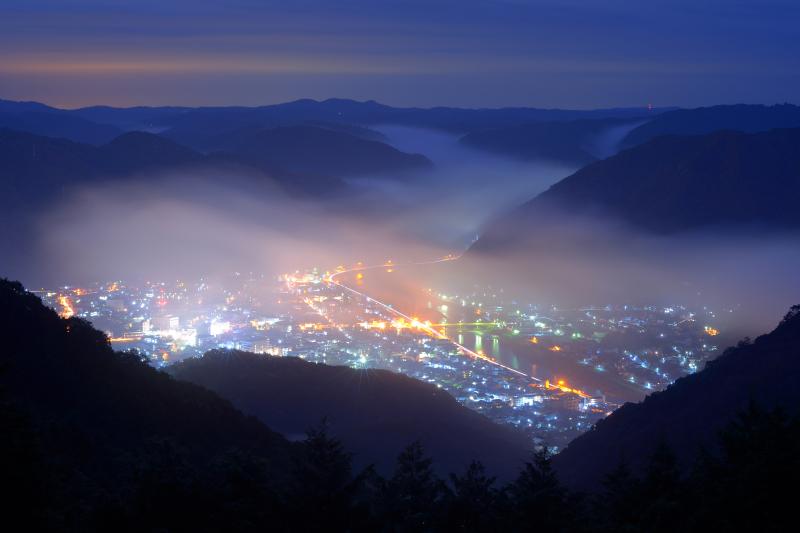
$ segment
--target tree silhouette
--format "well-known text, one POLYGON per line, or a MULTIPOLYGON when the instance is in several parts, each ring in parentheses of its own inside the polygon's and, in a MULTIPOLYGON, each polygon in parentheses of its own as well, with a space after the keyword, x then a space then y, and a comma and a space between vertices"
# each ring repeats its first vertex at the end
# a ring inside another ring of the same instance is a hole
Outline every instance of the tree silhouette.
POLYGON ((387 481, 384 491, 384 517, 391 526, 397 530, 402 531, 432 529, 446 492, 445 486, 432 470, 432 460, 425 455, 422 444, 416 441, 404 449, 398 456, 393 476, 387 481))
POLYGON ((341 442, 329 435, 327 419, 323 419, 319 425, 308 430, 306 438, 302 443, 301 453, 295 458, 293 489, 290 493, 289 505, 295 509, 295 520, 302 530, 349 530, 354 519, 364 519, 353 515, 354 499, 360 480, 354 480, 352 473, 351 456, 345 452, 341 442))
POLYGON ((484 466, 480 462, 472 461, 462 476, 451 474, 450 478, 452 490, 447 499, 447 516, 446 521, 449 528, 455 531, 490 531, 498 529, 499 493, 494 487, 495 478, 487 475, 484 466))
POLYGON ((543 529, 554 531, 560 531, 568 529, 573 517, 569 509, 570 503, 567 491, 561 486, 551 465, 549 451, 545 448, 535 453, 533 459, 525 464, 522 471, 518 477, 508 488, 508 492, 516 522, 535 524, 543 529))
POLYGON ((640 487, 642 506, 642 522, 647 525, 653 531, 674 531, 680 515, 680 500, 683 495, 683 486, 675 455, 666 443, 662 440, 657 445, 646 468, 645 474, 640 487))
POLYGON ((633 533, 640 530, 641 492, 641 482, 634 477, 626 461, 622 457, 616 468, 605 477, 603 484, 603 490, 595 508, 597 515, 602 518, 602 526, 606 531, 629 532, 633 533))

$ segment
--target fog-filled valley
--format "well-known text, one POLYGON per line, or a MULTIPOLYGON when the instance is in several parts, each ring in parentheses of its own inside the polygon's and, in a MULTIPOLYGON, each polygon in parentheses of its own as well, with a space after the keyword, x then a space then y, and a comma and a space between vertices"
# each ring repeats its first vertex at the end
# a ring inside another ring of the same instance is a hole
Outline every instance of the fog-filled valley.
MULTIPOLYGON (((618 465, 614 450, 626 451, 632 478, 618 483, 659 494, 659 461, 668 460, 673 491, 724 485, 733 473, 695 464, 694 446, 711 446, 732 466, 743 460, 716 438, 752 400, 767 409, 794 404, 794 363, 774 354, 796 352, 797 310, 785 315, 800 295, 800 226, 793 210, 798 195, 800 124, 795 106, 719 106, 709 109, 614 109, 587 111, 520 109, 393 108, 372 102, 306 100, 258 108, 95 108, 63 110, 32 103, 0 101, 3 276, 22 282, 0 284, 5 338, 13 339, 7 384, 11 397, 32 407, 34 430, 56 435, 64 451, 45 445, 46 453, 91 479, 72 497, 56 485, 79 486, 79 476, 47 470, 35 481, 66 498, 89 503, 87 512, 53 510, 58 520, 104 520, 148 523, 180 515, 200 494, 218 499, 207 511, 224 523, 234 523, 226 502, 239 501, 248 517, 269 506, 258 523, 315 524, 299 502, 309 499, 340 515, 336 528, 365 527, 422 509, 424 520, 453 521, 460 508, 484 497, 491 525, 527 516, 545 485, 554 491, 550 502, 571 532, 591 506, 599 506, 603 531, 617 529, 601 481, 618 465), (158 478, 152 486, 176 491, 156 505, 138 468, 158 478), (201 437, 208 419, 230 432, 223 439, 201 437), (178 456, 190 478, 161 464, 162 454, 178 456), (107 433, 100 421, 113 415, 132 423, 107 433), (669 426, 684 429, 661 440, 678 452, 663 459, 660 437, 669 426), (252 477, 241 501, 235 482, 237 471, 252 477), (75 398, 62 405, 47 400, 50 389, 75 398), (64 430, 58 422, 74 411, 86 416, 64 430), (88 463, 75 454, 83 439, 91 440, 88 463), (72 363, 78 372, 68 384, 59 379, 72 363), (51 361, 43 372, 25 353, 51 361), (320 494, 311 489, 321 476, 330 484, 320 494), (407 499, 423 493, 436 507, 407 499), (574 490, 591 494, 578 505, 574 490), (109 499, 133 502, 114 508, 109 499), (114 474, 127 480, 115 488, 114 474)), ((706 520, 721 502, 698 510, 691 520, 706 520)), ((796 433, 796 423, 774 421, 782 435, 796 433)), ((746 430, 761 436, 760 410, 746 430)))
POLYGON ((20 270, 28 273, 33 284, 49 276, 47 269, 36 270, 35 265, 56 262, 62 266, 59 282, 71 279, 75 282, 133 276, 207 275, 238 270, 261 270, 277 275, 289 269, 318 265, 327 266, 359 260, 379 261, 391 256, 419 260, 436 257, 442 252, 466 249, 488 220, 540 192, 576 168, 572 165, 541 161, 515 161, 460 146, 456 135, 439 131, 387 126, 376 130, 404 153, 422 153, 433 162, 433 167, 395 175, 373 172, 318 177, 301 190, 286 190, 283 179, 246 168, 228 167, 216 160, 202 166, 190 161, 185 168, 155 168, 120 177, 111 171, 89 183, 68 184, 61 195, 32 209, 42 212, 45 218, 28 229, 32 241, 24 243, 30 254, 20 261, 20 270))
MULTIPOLYGON (((330 132, 339 143, 370 137, 351 157, 359 157, 373 145, 428 161, 419 168, 405 168, 379 154, 371 169, 340 167, 325 153, 328 140, 292 140, 291 124, 272 131, 286 140, 259 139, 235 121, 229 126, 212 121, 213 128, 236 131, 204 154, 175 144, 161 146, 149 139, 117 141, 101 148, 117 161, 88 179, 80 166, 61 183, 34 185, 11 208, 3 234, 19 253, 7 255, 7 274, 34 286, 77 284, 116 279, 155 280, 219 276, 237 272, 256 272, 273 276, 303 268, 331 269, 339 264, 424 261, 471 250, 464 259, 432 274, 454 289, 487 284, 549 305, 672 304, 677 302, 737 311, 735 323, 741 334, 753 334, 773 323, 792 302, 792 289, 796 289, 797 243, 791 216, 777 223, 777 232, 768 230, 759 219, 729 222, 716 213, 744 211, 747 191, 726 193, 724 184, 691 209, 710 213, 702 226, 687 219, 688 207, 671 201, 669 191, 637 199, 635 206, 621 206, 625 213, 641 212, 636 224, 609 210, 586 213, 583 207, 551 207, 543 200, 521 207, 580 168, 583 163, 536 155, 516 156, 484 148, 449 130, 386 124, 333 126, 321 121, 327 114, 319 111, 320 124, 305 127, 330 132), (238 152, 235 143, 287 143, 279 162, 267 155, 259 162, 238 152), (330 162, 315 170, 305 164, 307 158, 330 162), (656 229, 664 223, 680 229, 666 233, 656 229), (664 204, 656 210, 647 204, 657 199, 664 204), (490 235, 472 245, 485 230, 490 235)), ((577 142, 596 157, 612 156, 634 130, 651 127, 649 121, 633 118, 531 123, 544 131, 553 123, 556 141, 562 146, 577 142), (572 124, 564 135, 559 124, 572 124)), ((34 162, 21 160, 18 165, 42 176, 49 171, 36 167, 37 138, 19 140, 17 159, 30 150, 34 162)), ((65 172, 78 155, 44 152, 39 158, 65 172)), ((73 144, 65 149, 80 154, 96 149, 73 144)), ((669 174, 656 159, 651 172, 669 174)), ((302 125, 316 115, 304 110, 302 125)), ((610 172, 625 173, 624 161, 610 172)), ((781 155, 763 155, 764 164, 781 155)), ((764 209, 786 214, 778 205, 764 209)), ((522 130, 513 142, 527 138, 522 130)))

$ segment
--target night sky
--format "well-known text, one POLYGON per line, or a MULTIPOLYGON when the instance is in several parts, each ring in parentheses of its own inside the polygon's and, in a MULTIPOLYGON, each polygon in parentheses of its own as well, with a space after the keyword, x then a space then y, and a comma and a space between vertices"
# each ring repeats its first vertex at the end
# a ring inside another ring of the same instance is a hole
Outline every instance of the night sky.
POLYGON ((694 106, 735 102, 760 103, 796 102, 800 84, 800 3, 796 0, 591 0, 217 0, 3 0, 0 15, 0 98, 34 100, 65 107, 100 104, 260 105, 302 98, 342 97, 377 100, 392 105, 518 106, 585 108, 614 106, 665 105, 694 106))

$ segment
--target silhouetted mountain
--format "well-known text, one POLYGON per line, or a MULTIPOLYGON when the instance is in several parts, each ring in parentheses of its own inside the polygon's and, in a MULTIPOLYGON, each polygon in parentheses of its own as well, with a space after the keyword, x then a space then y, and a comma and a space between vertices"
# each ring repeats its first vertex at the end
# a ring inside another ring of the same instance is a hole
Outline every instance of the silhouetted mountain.
POLYGON ((162 169, 201 161, 202 157, 199 153, 157 135, 140 132, 130 132, 122 135, 100 148, 103 169, 118 174, 145 171, 149 169, 162 169))
POLYGON ((52 199, 72 188, 91 183, 101 178, 106 179, 148 170, 161 169, 198 162, 202 156, 169 140, 147 133, 127 133, 100 148, 59 138, 52 138, 4 129, 0 129, 0 184, 3 194, 0 203, 5 209, 24 211, 35 205, 42 206, 52 199))
POLYGON ((116 108, 108 106, 93 106, 66 111, 71 115, 100 124, 108 124, 125 131, 137 130, 150 131, 157 131, 165 128, 164 124, 176 115, 187 112, 193 108, 168 106, 162 107, 151 107, 141 106, 126 108, 116 108))
POLYGON ((800 308, 794 308, 774 331, 758 338, 753 342, 745 341, 710 362, 698 373, 681 378, 664 391, 653 393, 640 403, 624 405, 585 434, 576 439, 554 459, 554 464, 563 482, 576 487, 598 487, 602 478, 624 460, 634 472, 642 472, 649 458, 659 445, 666 443, 676 455, 680 469, 687 472, 703 448, 713 454, 719 432, 731 423, 753 403, 762 409, 782 408, 787 415, 800 414, 800 308))
MULTIPOLYGON (((63 159, 47 167, 56 155, 49 152, 50 141, 23 137, 27 143, 39 145, 38 157, 29 157, 25 172, 31 179, 74 183, 76 176, 90 177, 105 174, 119 175, 192 163, 208 165, 221 163, 253 167, 285 183, 291 191, 309 193, 321 185, 326 192, 343 186, 338 180, 330 178, 370 174, 394 173, 429 167, 431 162, 422 155, 405 153, 377 140, 381 135, 366 128, 337 122, 267 129, 251 126, 228 132, 224 126, 212 131, 192 129, 193 136, 202 131, 204 149, 225 152, 207 158, 164 137, 142 132, 132 132, 119 136, 120 130, 112 126, 101 126, 59 110, 48 112, 0 113, 0 127, 44 136, 69 139, 92 144, 105 144, 94 158, 89 149, 74 147, 76 153, 69 157, 64 151, 68 145, 59 145, 63 159), (80 159, 80 169, 74 169, 80 159), (39 171, 48 175, 37 175, 39 171)), ((183 113, 180 108, 130 108, 120 118, 133 121, 143 121, 183 113)), ((10 175, 21 161, 9 150, 10 159, 0 159, 10 175)), ((102 118, 111 112, 110 108, 87 108, 83 114, 102 118)), ((29 155, 33 152, 20 145, 21 140, 11 141, 7 131, 2 140, 29 155)), ((27 108, 36 104, 14 106, 10 108, 27 108)))
POLYGON ((376 130, 370 128, 347 123, 343 123, 320 121, 311 121, 298 125, 303 126, 311 126, 346 133, 362 139, 382 142, 387 143, 388 139, 384 134, 376 130))
POLYGON ((106 143, 121 133, 119 129, 113 126, 95 123, 68 114, 64 112, 38 111, 10 112, 0 112, 0 128, 6 128, 51 137, 58 137, 95 145, 106 143))
POLYGON ((209 141, 229 132, 275 128, 285 126, 295 126, 318 122, 330 124, 349 124, 353 125, 382 123, 368 120, 367 117, 383 117, 391 113, 393 108, 374 102, 359 102, 333 99, 322 102, 308 99, 303 99, 285 103, 258 107, 208 107, 194 108, 176 115, 169 116, 163 125, 169 127, 165 135, 190 146, 205 150, 212 148, 209 141))
POLYGON ((4 129, 0 129, 0 186, 2 190, 0 201, 4 209, 22 209, 27 207, 32 199, 39 199, 45 201, 61 191, 67 184, 79 182, 89 176, 95 175, 96 170, 93 166, 97 148, 64 139, 46 137, 4 129))
MULTIPOLYGON (((255 468, 265 468, 275 489, 291 474, 287 462, 294 454, 291 444, 253 418, 246 417, 215 394, 199 386, 177 381, 145 364, 136 354, 114 353, 106 336, 79 318, 62 319, 17 283, 0 280, 0 388, 2 392, 2 415, 16 417, 18 427, 12 438, 28 439, 27 463, 11 462, 15 472, 23 473, 39 492, 23 504, 40 511, 26 518, 33 530, 47 523, 49 529, 84 529, 91 524, 103 530, 101 521, 108 520, 110 530, 116 521, 172 528, 176 525, 149 523, 177 512, 186 522, 223 519, 227 512, 224 491, 213 488, 217 483, 225 483, 226 461, 253 460, 254 481, 259 475, 255 468), (189 505, 198 505, 204 500, 210 511, 189 510, 189 505)), ((264 492, 253 485, 255 499, 264 492)), ((244 505, 249 496, 238 500, 244 505)))
POLYGON ((38 102, 30 101, 13 101, 0 99, 0 113, 12 113, 35 112, 60 112, 63 111, 38 102))
POLYGON ((249 161, 257 161, 259 164, 301 174, 326 175, 345 177, 372 174, 394 173, 430 167, 432 163, 424 156, 417 154, 407 154, 381 142, 363 139, 342 131, 312 126, 290 126, 243 133, 231 137, 219 147, 222 152, 243 157, 249 161))
POLYGON ((583 165, 612 154, 617 144, 630 128, 639 123, 629 119, 609 118, 604 119, 530 123, 471 133, 461 138, 463 144, 496 153, 526 160, 545 159, 570 164, 583 165))
POLYGON ((699 135, 721 130, 731 130, 751 133, 781 128, 800 128, 800 107, 788 104, 770 106, 738 104, 740 105, 724 105, 691 109, 672 110, 661 114, 630 132, 623 141, 623 146, 629 147, 641 144, 661 135, 699 135))
POLYGON ((288 436, 301 435, 320 420, 321 416, 327 417, 331 434, 342 442, 354 455, 355 465, 364 466, 373 462, 382 473, 389 472, 398 453, 410 442, 420 441, 433 459, 437 471, 444 474, 463 471, 472 459, 481 460, 494 475, 508 479, 517 473, 529 454, 530 445, 524 435, 509 428, 496 425, 483 416, 462 406, 449 394, 429 384, 383 370, 358 370, 347 367, 312 364, 297 358, 269 357, 234 351, 213 351, 198 359, 190 359, 170 367, 170 373, 178 378, 205 386, 231 401, 246 413, 255 416, 270 427, 288 436))
POLYGON ((388 123, 416 127, 437 129, 459 133, 464 133, 533 122, 546 122, 585 119, 618 118, 632 118, 645 117, 661 111, 651 111, 645 108, 616 108, 592 110, 572 110, 523 108, 471 109, 444 107, 437 107, 428 109, 414 108, 390 108, 382 113, 369 114, 354 122, 369 124, 381 124, 388 123))
POLYGON ((372 101, 363 102, 341 99, 318 101, 305 99, 281 104, 253 108, 235 107, 191 109, 181 113, 164 115, 162 126, 170 128, 164 134, 175 140, 201 150, 209 150, 213 138, 223 133, 246 128, 273 128, 283 126, 294 126, 317 122, 346 124, 367 126, 389 124, 436 129, 457 133, 463 133, 538 121, 552 121, 607 118, 612 117, 627 118, 650 117, 656 112, 641 108, 580 111, 568 110, 547 110, 531 108, 467 109, 438 107, 429 109, 415 108, 395 108, 372 101))
MULTIPOLYGON (((12 212, 25 212, 46 206, 50 200, 88 184, 137 174, 141 177, 156 178, 165 171, 181 169, 204 170, 226 169, 241 174, 263 176, 263 181, 274 181, 289 192, 305 195, 328 194, 345 188, 344 182, 327 174, 304 173, 283 169, 253 148, 253 153, 203 155, 160 136, 142 132, 129 132, 100 147, 96 147, 63 139, 40 136, 0 128, 0 204, 8 214, 12 212)), ((378 167, 385 161, 406 163, 418 161, 415 157, 400 153, 386 146, 348 136, 359 148, 361 143, 369 143, 368 149, 382 156, 388 151, 390 155, 386 158, 364 156, 368 164, 378 167), (372 144, 381 145, 376 151, 372 144)))
MULTIPOLYGON (((208 152, 230 149, 269 128, 255 125, 251 125, 232 130, 224 129, 206 136, 197 145, 198 149, 208 152)), ((320 128, 350 135, 362 139, 383 142, 387 142, 386 136, 379 132, 366 127, 338 122, 310 121, 296 124, 293 126, 320 128)), ((171 130, 166 135, 175 137, 175 132, 171 130)), ((176 138, 180 138, 179 134, 176 138)))
POLYGON ((0 100, 0 112, 14 112, 35 111, 59 113, 104 125, 110 125, 123 130, 170 131, 168 135, 179 142, 197 149, 205 149, 203 144, 210 136, 243 128, 265 128, 321 122, 332 124, 370 125, 393 124, 463 133, 533 122, 612 118, 647 118, 669 109, 649 110, 645 108, 618 108, 591 110, 572 110, 523 108, 474 109, 446 107, 424 108, 397 108, 370 101, 358 101, 334 98, 322 101, 303 99, 279 104, 256 107, 146 107, 116 108, 105 106, 95 106, 72 110, 61 110, 33 102, 14 102, 0 100))
POLYGON ((581 215, 618 221, 655 234, 671 234, 705 228, 730 231, 734 228, 793 230, 800 227, 800 219, 795 215, 800 188, 800 129, 785 129, 758 133, 720 132, 702 136, 665 136, 622 152, 605 160, 591 164, 557 183, 540 195, 489 226, 475 246, 477 250, 519 245, 530 240, 534 227, 557 224, 581 215))
MULTIPOLYGON (((453 490, 443 483, 419 442, 399 450, 390 478, 383 479, 370 468, 354 475, 348 450, 319 424, 310 398, 331 402, 316 405, 317 414, 333 411, 339 419, 353 421, 352 429, 364 432, 357 441, 371 440, 374 446, 394 446, 398 435, 389 428, 407 427, 410 434, 438 433, 444 459, 452 463, 468 449, 486 446, 480 451, 510 465, 509 452, 521 452, 511 437, 482 417, 457 405, 452 398, 432 387, 384 372, 357 373, 344 369, 311 365, 300 360, 268 358, 235 352, 217 352, 183 366, 180 372, 245 389, 229 391, 238 399, 252 395, 259 407, 293 428, 308 420, 312 426, 303 442, 293 444, 205 388, 178 380, 152 368, 135 353, 114 353, 106 336, 79 318, 62 319, 19 284, 0 279, 0 422, 4 431, 0 444, 0 459, 6 491, 0 505, 8 524, 22 519, 31 531, 323 531, 419 530, 452 530, 451 524, 481 523, 490 529, 506 513, 510 522, 515 518, 481 464, 473 463, 451 478, 453 490), (263 385, 279 389, 271 396, 276 405, 263 404, 271 395, 254 389, 263 385), (390 431, 385 443, 368 431, 390 431), (355 402, 381 401, 373 409, 355 402), (215 379, 205 373, 222 373, 215 379)), ((515 487, 515 496, 528 499, 538 493, 536 479, 515 487)), ((565 511, 564 500, 549 498, 553 514, 565 511)), ((524 481, 540 467, 528 465, 524 481)), ((371 454, 384 454, 388 450, 370 449, 371 454)))

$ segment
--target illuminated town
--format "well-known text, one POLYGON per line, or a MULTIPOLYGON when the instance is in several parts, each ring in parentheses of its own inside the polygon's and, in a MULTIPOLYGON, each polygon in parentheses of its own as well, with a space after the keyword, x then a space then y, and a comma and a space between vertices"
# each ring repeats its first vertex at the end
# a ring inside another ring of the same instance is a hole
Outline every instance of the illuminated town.
POLYGON ((639 399, 650 391, 662 389, 679 377, 698 370, 717 352, 715 314, 707 310, 692 311, 683 307, 596 307, 576 309, 543 308, 504 297, 503 292, 479 288, 469 294, 448 294, 429 288, 419 290, 419 316, 371 295, 367 280, 392 278, 402 268, 389 261, 377 266, 352 265, 327 271, 307 270, 278 277, 237 273, 222 281, 124 283, 120 281, 39 291, 43 299, 63 316, 80 316, 106 332, 117 350, 135 349, 159 367, 218 348, 244 350, 268 356, 294 356, 313 362, 364 369, 383 369, 401 373, 444 389, 464 405, 498 422, 522 429, 535 443, 546 444, 556 451, 626 401, 639 399))

